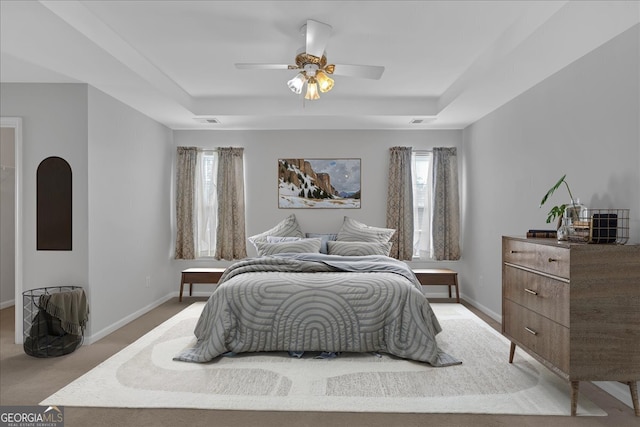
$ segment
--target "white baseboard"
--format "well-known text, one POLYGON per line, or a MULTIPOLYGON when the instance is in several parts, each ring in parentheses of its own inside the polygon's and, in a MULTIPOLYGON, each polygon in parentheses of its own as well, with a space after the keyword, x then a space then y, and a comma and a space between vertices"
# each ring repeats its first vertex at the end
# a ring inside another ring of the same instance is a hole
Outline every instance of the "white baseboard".
POLYGON ((170 293, 135 312, 115 323, 89 336, 85 336, 83 345, 88 345, 93 343, 131 322, 167 301, 177 295, 176 293, 170 293))
POLYGON ((630 390, 628 385, 619 382, 603 381, 594 381, 593 384, 594 384, 603 390, 633 409, 633 402, 632 402, 630 390))
POLYGON ((459 298, 463 299, 470 304, 475 307, 486 315, 490 317, 496 321, 500 323, 502 323, 502 316, 499 314, 493 311, 487 307, 474 300, 469 299, 463 294, 461 294, 459 298))
POLYGON ((15 300, 10 300, 6 301, 0 302, 0 309, 4 309, 12 306, 15 305, 15 300))

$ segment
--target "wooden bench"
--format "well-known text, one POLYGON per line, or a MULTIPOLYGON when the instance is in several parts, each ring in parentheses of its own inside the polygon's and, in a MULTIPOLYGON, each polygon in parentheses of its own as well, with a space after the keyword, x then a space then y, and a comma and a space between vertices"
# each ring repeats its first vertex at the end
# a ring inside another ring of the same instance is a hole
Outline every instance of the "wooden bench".
POLYGON ((193 283, 204 284, 213 284, 217 283, 226 269, 223 267, 221 268, 189 268, 182 271, 180 288, 179 301, 182 302, 183 289, 185 284, 189 284, 189 296, 192 296, 193 283))
POLYGON ((449 292, 449 298, 452 298, 451 286, 455 287, 456 295, 456 303, 460 302, 457 276, 457 272, 449 269, 412 269, 417 278, 422 285, 447 285, 449 292))

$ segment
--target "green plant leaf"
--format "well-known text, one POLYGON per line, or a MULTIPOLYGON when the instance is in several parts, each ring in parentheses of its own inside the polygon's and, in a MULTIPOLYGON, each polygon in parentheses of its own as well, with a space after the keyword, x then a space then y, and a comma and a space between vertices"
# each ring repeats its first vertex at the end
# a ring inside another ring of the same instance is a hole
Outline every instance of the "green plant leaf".
POLYGON ((566 204, 563 204, 559 206, 555 206, 549 211, 548 216, 546 222, 550 223, 556 218, 562 217, 566 208, 566 204))
POLYGON ((550 188, 546 194, 545 194, 540 203, 540 208, 554 192, 564 181, 566 176, 566 174, 560 178, 560 179, 551 189, 550 188))

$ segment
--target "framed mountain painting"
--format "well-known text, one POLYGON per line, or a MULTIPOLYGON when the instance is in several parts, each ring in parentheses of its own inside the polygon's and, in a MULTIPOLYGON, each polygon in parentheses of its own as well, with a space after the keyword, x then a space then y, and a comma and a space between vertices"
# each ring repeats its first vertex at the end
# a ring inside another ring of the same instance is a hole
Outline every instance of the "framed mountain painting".
POLYGON ((305 159, 300 158, 296 159, 278 159, 278 208, 317 208, 352 209, 361 207, 361 159, 305 159))

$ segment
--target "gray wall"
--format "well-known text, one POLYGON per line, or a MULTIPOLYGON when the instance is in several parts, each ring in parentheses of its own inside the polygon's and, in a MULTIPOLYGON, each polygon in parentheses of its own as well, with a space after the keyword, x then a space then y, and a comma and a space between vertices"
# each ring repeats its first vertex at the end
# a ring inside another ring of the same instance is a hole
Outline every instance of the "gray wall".
POLYGON ((551 206, 570 201, 566 189, 562 187, 545 206, 539 208, 541 197, 565 173, 573 194, 590 208, 631 208, 630 232, 633 242, 640 242, 640 186, 639 85, 639 25, 629 30, 565 68, 464 130, 464 177, 466 217, 463 237, 465 252, 464 275, 471 284, 466 290, 469 297, 497 318, 501 313, 501 235, 523 235, 529 228, 553 228, 544 221, 551 206))
MULTIPOLYGON (((175 284, 169 264, 171 202, 170 197, 171 167, 173 147, 172 131, 97 90, 84 84, 2 84, 2 116, 22 117, 23 121, 23 289, 65 285, 82 285, 87 292, 91 311, 89 324, 85 336, 88 343, 114 330, 170 297, 175 284), (36 251, 36 170, 39 163, 48 156, 64 157, 72 167, 73 205, 73 242, 71 251, 36 251)), ((22 310, 21 299, 17 298, 17 310, 22 310)))
POLYGON ((88 98, 89 111, 88 148, 89 273, 91 313, 91 334, 93 339, 98 339, 137 317, 168 298, 180 282, 172 273, 169 261, 171 242, 170 216, 172 211, 169 191, 173 177, 172 172, 173 148, 172 131, 93 87, 89 87, 88 98))
MULTIPOLYGON (((88 244, 87 233, 88 219, 87 202, 88 198, 87 187, 87 86, 78 84, 2 84, 1 110, 3 116, 21 117, 23 121, 23 163, 22 167, 23 187, 23 279, 23 290, 49 286, 70 285, 88 286, 88 244), (72 251, 36 251, 36 171, 40 162, 50 156, 59 156, 65 159, 72 167, 73 217, 73 230, 72 251)), ((21 298, 17 297, 18 307, 22 307, 21 298)))

